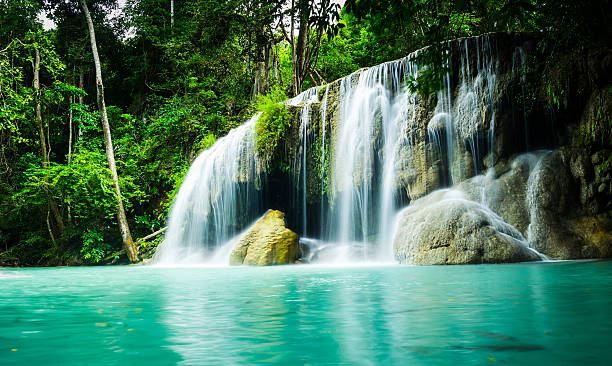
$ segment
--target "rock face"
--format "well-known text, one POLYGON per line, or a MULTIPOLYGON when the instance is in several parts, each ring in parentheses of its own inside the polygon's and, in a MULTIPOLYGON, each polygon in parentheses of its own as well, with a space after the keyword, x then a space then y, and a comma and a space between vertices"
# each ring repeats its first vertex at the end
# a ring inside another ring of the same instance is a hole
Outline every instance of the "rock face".
POLYGON ((476 202, 465 199, 465 195, 459 190, 439 190, 414 202, 399 215, 394 243, 395 258, 401 263, 423 265, 495 263, 531 261, 541 260, 540 256, 526 245, 524 238, 518 230, 505 222, 492 211, 476 202))
POLYGON ((460 183, 456 188, 462 191, 468 199, 478 202, 497 214, 505 221, 519 230, 533 248, 553 259, 565 259, 610 257, 612 253, 612 220, 604 215, 597 215, 600 204, 606 200, 596 196, 595 182, 590 178, 593 174, 593 168, 583 152, 578 149, 563 148, 559 150, 530 153, 520 155, 511 162, 500 164, 486 174, 474 177, 460 183))
POLYGON ((300 252, 298 240, 298 235, 285 226, 285 215, 280 211, 272 210, 268 210, 263 217, 253 224, 251 228, 246 232, 230 255, 230 265, 252 265, 261 266, 294 263, 300 256, 300 252))
POLYGON ((527 230, 530 223, 530 213, 527 198, 528 180, 538 162, 546 152, 537 152, 519 155, 511 162, 504 164, 500 164, 486 174, 477 176, 462 182, 457 186, 470 200, 478 202, 497 214, 506 222, 518 229, 527 238, 527 230))
POLYGON ((529 178, 527 196, 530 209, 531 222, 528 229, 528 238, 535 248, 555 259, 611 257, 612 253, 612 226, 609 218, 603 217, 594 217, 589 206, 583 204, 592 201, 593 189, 580 183, 590 170, 584 161, 580 163, 580 158, 570 150, 553 151, 542 158, 529 178))

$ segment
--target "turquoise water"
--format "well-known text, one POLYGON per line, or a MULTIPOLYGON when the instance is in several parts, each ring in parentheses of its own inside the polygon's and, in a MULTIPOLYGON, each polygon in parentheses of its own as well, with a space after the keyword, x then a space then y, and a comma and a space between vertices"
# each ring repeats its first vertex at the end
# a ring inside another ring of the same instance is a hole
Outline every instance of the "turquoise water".
POLYGON ((398 364, 434 365, 503 363, 517 365, 573 364, 608 364, 612 359, 612 262, 586 262, 430 267, 391 266, 385 267, 320 267, 307 265, 261 268, 198 268, 96 267, 42 269, 0 269, 0 365, 75 365, 263 364, 398 364))

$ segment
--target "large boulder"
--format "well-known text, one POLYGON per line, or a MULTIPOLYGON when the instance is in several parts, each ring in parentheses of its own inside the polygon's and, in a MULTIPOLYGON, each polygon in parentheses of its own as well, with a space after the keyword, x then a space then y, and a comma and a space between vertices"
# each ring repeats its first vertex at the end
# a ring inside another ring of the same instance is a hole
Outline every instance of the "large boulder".
POLYGON ((464 193, 457 190, 438 190, 414 202, 399 214, 394 241, 394 257, 401 263, 423 265, 492 263, 533 261, 541 260, 540 256, 526 245, 525 239, 517 229, 503 221, 498 215, 479 203, 465 199, 464 193))
POLYGON ((300 253, 298 235, 286 227, 284 213, 276 210, 268 210, 263 217, 256 221, 246 233, 240 239, 239 243, 230 255, 230 265, 254 265, 261 266, 293 263, 300 257, 300 253))

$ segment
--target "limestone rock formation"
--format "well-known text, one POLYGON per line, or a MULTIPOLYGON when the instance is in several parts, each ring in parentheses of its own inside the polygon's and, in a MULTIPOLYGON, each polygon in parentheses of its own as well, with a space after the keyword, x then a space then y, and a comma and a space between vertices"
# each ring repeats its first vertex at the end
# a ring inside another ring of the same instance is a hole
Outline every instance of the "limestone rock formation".
POLYGON ((253 224, 249 230, 242 237, 230 256, 230 265, 252 265, 261 266, 294 263, 300 256, 300 252, 298 240, 298 235, 286 227, 284 213, 276 210, 268 210, 263 217, 253 224))
POLYGON ((583 152, 578 149, 563 148, 559 150, 522 154, 507 163, 501 163, 485 175, 480 175, 462 182, 456 188, 462 191, 468 199, 478 202, 497 214, 506 222, 518 229, 528 241, 532 247, 553 259, 567 259, 609 257, 612 255, 612 220, 604 215, 597 215, 599 203, 605 200, 598 196, 593 179, 593 167, 583 152))
POLYGON ((439 190, 414 202, 400 213, 394 243, 395 258, 401 263, 423 265, 494 263, 536 261, 541 259, 539 255, 527 246, 521 233, 490 210, 476 202, 465 199, 465 195, 459 190, 439 190))
POLYGON ((526 237, 530 219, 530 214, 527 199, 527 184, 530 175, 539 160, 546 152, 538 152, 520 155, 508 163, 499 164, 492 170, 483 175, 479 175, 460 183, 456 188, 465 193, 467 198, 480 203, 499 215, 503 220, 516 228, 526 237))
POLYGON ((538 250, 555 259, 565 259, 610 257, 612 253, 612 221, 608 218, 590 216, 593 214, 586 203, 592 200, 592 193, 591 184, 583 185, 584 175, 589 174, 590 166, 582 165, 587 163, 579 158, 570 150, 558 150, 548 154, 541 159, 528 182, 529 187, 527 197, 529 203, 531 220, 528 231, 529 242, 538 250))

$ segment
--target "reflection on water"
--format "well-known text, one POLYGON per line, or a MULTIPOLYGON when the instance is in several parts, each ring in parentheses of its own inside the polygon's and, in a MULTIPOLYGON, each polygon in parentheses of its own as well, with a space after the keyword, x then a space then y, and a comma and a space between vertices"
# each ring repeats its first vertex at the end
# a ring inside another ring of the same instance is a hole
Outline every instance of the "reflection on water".
POLYGON ((171 268, 133 267, 0 270, 0 364, 139 364, 156 365, 179 364, 250 364, 265 363, 288 364, 484 364, 492 361, 513 364, 604 364, 611 340, 612 312, 612 262, 559 262, 553 263, 440 267, 320 267, 307 265, 263 268, 171 268))

